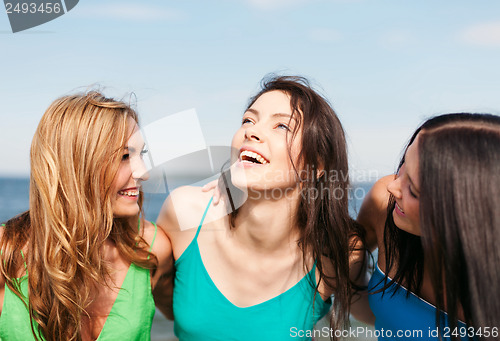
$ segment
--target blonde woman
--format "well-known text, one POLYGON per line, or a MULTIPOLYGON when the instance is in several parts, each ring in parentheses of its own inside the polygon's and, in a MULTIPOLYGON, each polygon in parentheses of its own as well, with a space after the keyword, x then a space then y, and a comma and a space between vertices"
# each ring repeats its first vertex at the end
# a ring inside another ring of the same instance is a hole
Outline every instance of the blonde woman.
MULTIPOLYGON (((172 266, 170 242, 163 232, 141 217, 142 197, 140 186, 147 174, 141 157, 146 151, 137 127, 138 117, 134 110, 124 103, 106 98, 95 91, 87 94, 66 96, 53 102, 40 121, 31 145, 30 205, 28 211, 6 222, 0 229, 0 308, 0 340, 149 340, 153 315, 155 310, 152 291, 166 286, 172 266)), ((157 297, 160 309, 167 313, 169 297, 167 290, 157 290, 161 295, 157 297)))

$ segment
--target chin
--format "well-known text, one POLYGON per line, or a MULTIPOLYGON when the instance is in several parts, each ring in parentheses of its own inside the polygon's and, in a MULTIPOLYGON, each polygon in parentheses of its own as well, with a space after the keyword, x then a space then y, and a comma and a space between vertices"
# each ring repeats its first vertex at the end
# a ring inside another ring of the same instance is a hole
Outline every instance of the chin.
POLYGON ((114 209, 113 212, 113 216, 116 218, 130 218, 138 215, 140 211, 138 207, 135 208, 123 209, 114 209))
POLYGON ((244 189, 248 187, 249 181, 247 174, 243 169, 232 166, 230 170, 230 178, 232 185, 240 189, 244 189))

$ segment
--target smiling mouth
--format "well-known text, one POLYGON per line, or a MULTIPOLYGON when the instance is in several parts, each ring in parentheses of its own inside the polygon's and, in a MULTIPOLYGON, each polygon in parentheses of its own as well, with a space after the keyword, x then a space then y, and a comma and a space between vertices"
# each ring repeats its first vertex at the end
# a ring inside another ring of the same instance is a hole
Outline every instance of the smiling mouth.
POLYGON ((269 161, 259 154, 251 151, 245 150, 243 150, 240 154, 239 159, 240 157, 241 162, 250 163, 260 164, 264 165, 268 163, 269 163, 269 161))
POLYGON ((118 192, 119 196, 120 195, 131 197, 134 197, 139 195, 139 190, 135 189, 133 190, 123 190, 118 192))
POLYGON ((401 207, 397 204, 397 201, 395 204, 397 208, 400 212, 404 214, 404 212, 401 207))

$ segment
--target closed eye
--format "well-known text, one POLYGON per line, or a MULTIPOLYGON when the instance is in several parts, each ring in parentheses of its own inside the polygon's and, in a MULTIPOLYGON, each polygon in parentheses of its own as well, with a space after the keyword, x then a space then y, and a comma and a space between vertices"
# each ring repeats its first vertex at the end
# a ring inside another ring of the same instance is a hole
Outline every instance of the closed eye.
POLYGON ((409 191, 411 196, 417 199, 418 197, 412 190, 410 185, 409 187, 409 191))

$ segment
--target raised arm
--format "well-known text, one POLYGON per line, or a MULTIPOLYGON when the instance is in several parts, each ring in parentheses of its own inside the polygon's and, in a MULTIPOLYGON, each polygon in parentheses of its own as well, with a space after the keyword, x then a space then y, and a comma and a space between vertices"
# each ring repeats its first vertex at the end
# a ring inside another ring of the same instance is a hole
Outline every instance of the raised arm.
MULTIPOLYGON (((365 229, 365 234, 366 246, 371 252, 378 248, 383 248, 383 238, 385 222, 387 215, 387 206, 389 198, 389 194, 387 191, 387 185, 394 179, 394 175, 389 175, 378 180, 367 194, 364 199, 356 221, 365 229)), ((351 314, 358 320, 365 323, 373 325, 375 321, 375 317, 369 306, 368 295, 368 291, 359 291, 353 294, 351 305, 351 314)), ((367 287, 370 277, 366 267, 367 262, 363 262, 364 253, 361 251, 354 251, 350 258, 350 264, 351 280, 358 286, 363 287, 367 287)), ((358 249, 361 247, 357 241, 358 249)))
POLYGON ((383 246, 383 237, 385 222, 387 215, 387 207, 389 199, 389 194, 387 190, 387 185, 394 179, 394 175, 388 175, 378 180, 369 191, 364 199, 356 220, 366 231, 366 241, 368 249, 372 251, 383 246))
POLYGON ((369 306, 368 297, 368 292, 363 288, 366 288, 368 284, 370 276, 368 270, 368 264, 369 256, 363 243, 358 237, 351 237, 350 244, 351 242, 351 253, 349 257, 349 266, 350 280, 355 287, 351 289, 352 291, 350 310, 350 314, 355 317, 359 321, 373 325, 375 321, 375 318, 369 306))
POLYGON ((173 310, 172 308, 173 302, 172 298, 173 294, 173 277, 174 271, 172 249, 170 241, 166 234, 159 228, 156 229, 152 223, 146 221, 144 225, 145 227, 143 238, 150 244, 153 244, 151 252, 157 257, 158 265, 151 279, 152 290, 155 304, 164 315, 169 319, 173 319, 173 310))

